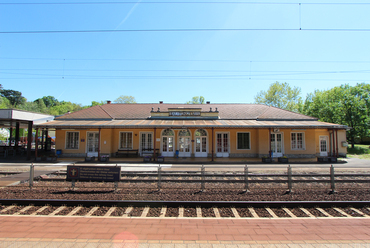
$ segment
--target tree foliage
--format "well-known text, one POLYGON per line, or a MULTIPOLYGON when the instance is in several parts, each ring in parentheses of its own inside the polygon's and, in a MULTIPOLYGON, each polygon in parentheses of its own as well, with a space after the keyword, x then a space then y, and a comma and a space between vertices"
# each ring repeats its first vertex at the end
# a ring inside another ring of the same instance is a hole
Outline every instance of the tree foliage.
POLYGON ((1 89, 1 96, 6 98, 13 107, 17 107, 17 106, 22 104, 26 102, 26 98, 22 96, 22 93, 18 91, 5 89, 1 89))
POLYGON ((92 101, 91 103, 92 104, 86 107, 91 107, 99 105, 103 105, 107 103, 107 101, 99 101, 101 102, 96 101, 92 101))
POLYGON ((194 96, 191 101, 188 101, 187 104, 205 104, 205 98, 202 96, 194 96))
POLYGON ((302 90, 298 87, 290 87, 288 83, 282 83, 276 82, 271 84, 267 91, 260 91, 255 97, 255 103, 267 105, 280 108, 291 111, 297 112, 301 112, 302 110, 303 103, 302 99, 300 95, 302 90))
POLYGON ((136 103, 135 97, 131 96, 128 96, 122 95, 113 101, 115 102, 113 103, 122 103, 129 104, 136 103))
POLYGON ((370 85, 363 83, 355 86, 343 85, 324 91, 316 91, 308 95, 305 101, 303 112, 308 115, 316 117, 321 121, 335 123, 349 126, 351 128, 348 132, 348 136, 354 148, 355 137, 363 137, 369 135, 370 121, 370 85))

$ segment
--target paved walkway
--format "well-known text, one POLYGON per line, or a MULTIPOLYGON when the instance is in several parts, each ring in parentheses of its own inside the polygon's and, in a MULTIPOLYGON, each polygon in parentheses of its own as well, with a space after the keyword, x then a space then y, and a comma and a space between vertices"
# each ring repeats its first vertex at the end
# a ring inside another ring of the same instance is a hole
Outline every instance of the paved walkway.
POLYGON ((323 219, 236 219, 186 219, 182 218, 166 219, 160 218, 152 219, 101 217, 60 217, 0 216, 0 247, 41 247, 164 247, 168 248, 181 247, 207 247, 228 248, 227 245, 234 245, 229 248, 256 247, 266 246, 271 247, 327 247, 322 245, 327 244, 331 247, 370 247, 370 218, 352 219, 329 218, 323 219))

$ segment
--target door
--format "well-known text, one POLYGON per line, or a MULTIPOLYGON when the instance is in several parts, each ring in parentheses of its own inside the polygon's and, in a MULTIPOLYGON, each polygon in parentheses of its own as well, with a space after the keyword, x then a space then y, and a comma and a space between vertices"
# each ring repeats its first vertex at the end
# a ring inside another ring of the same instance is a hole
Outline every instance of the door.
POLYGON ((169 157, 173 157, 174 155, 174 131, 170 129, 167 129, 162 132, 162 152, 161 150, 162 156, 169 157))
POLYGON ((140 155, 142 156, 146 154, 152 154, 153 152, 153 133, 149 132, 141 132, 140 135, 140 155))
POLYGON ((328 136, 320 136, 320 156, 326 157, 327 155, 328 157, 328 136))
POLYGON ((283 155, 283 138, 282 133, 272 133, 271 136, 271 145, 272 157, 282 157, 283 155))
POLYGON ((200 129, 195 132, 195 157, 206 157, 208 156, 207 147, 207 133, 205 130, 201 129, 200 129))
POLYGON ((179 143, 178 147, 179 151, 179 157, 190 157, 191 155, 191 134, 189 130, 180 130, 179 133, 179 143))
POLYGON ((87 132, 87 149, 86 147, 87 152, 87 156, 90 157, 98 157, 99 141, 99 133, 97 132, 87 132))
POLYGON ((216 156, 219 157, 229 157, 229 134, 227 133, 217 133, 216 136, 217 136, 216 151, 216 156))

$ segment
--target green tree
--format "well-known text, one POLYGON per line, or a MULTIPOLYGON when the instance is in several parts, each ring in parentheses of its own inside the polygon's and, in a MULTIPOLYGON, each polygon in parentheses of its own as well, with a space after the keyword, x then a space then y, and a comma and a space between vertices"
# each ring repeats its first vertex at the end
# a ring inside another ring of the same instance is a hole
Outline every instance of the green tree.
POLYGON ((93 101, 90 103, 92 104, 87 107, 91 107, 99 105, 103 105, 107 103, 107 101, 103 101, 97 102, 98 101, 93 101))
POLYGON ((0 96, 0 109, 7 109, 12 107, 8 99, 4 97, 0 96))
POLYGON ((51 96, 44 96, 44 97, 36 99, 35 102, 38 101, 38 103, 41 99, 42 100, 47 108, 49 108, 55 106, 59 104, 59 102, 55 97, 51 96))
POLYGON ((187 104, 205 104, 205 98, 202 96, 194 96, 191 101, 188 101, 187 104))
POLYGON ((7 98, 12 106, 17 107, 17 106, 22 104, 26 102, 26 98, 23 97, 21 92, 13 90, 8 90, 2 89, 1 92, 1 96, 7 98))
POLYGON ((122 103, 129 104, 136 103, 135 97, 131 96, 126 96, 122 95, 113 101, 115 102, 113 103, 122 103))
POLYGON ((307 95, 303 110, 305 114, 316 117, 321 121, 330 122, 349 126, 351 128, 347 133, 353 149, 355 142, 355 137, 361 137, 368 136, 370 127, 370 100, 369 96, 370 92, 370 85, 362 83, 355 86, 343 85, 324 91, 315 91, 315 93, 307 95))
POLYGON ((298 87, 290 87, 288 83, 283 83, 275 82, 269 86, 268 91, 260 91, 255 97, 255 103, 268 105, 271 106, 276 107, 287 110, 297 112, 302 112, 303 103, 302 99, 300 95, 302 90, 298 87))
POLYGON ((49 114, 54 115, 56 116, 65 114, 69 112, 74 112, 83 109, 84 107, 80 104, 73 103, 69 102, 61 101, 59 105, 52 107, 49 110, 49 114))

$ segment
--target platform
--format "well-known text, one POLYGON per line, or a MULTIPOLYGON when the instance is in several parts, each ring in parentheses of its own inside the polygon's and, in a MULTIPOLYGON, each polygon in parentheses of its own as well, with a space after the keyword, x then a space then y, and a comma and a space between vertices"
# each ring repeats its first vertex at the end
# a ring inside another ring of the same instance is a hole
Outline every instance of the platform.
POLYGON ((290 245, 298 245, 295 247, 322 247, 324 243, 336 248, 339 243, 344 247, 369 247, 370 241, 370 218, 361 218, 341 219, 337 218, 317 219, 267 219, 263 220, 245 219, 184 219, 180 218, 166 219, 108 217, 82 217, 0 216, 0 247, 34 246, 53 247, 63 244, 62 247, 89 247, 145 247, 158 245, 154 247, 208 247, 217 245, 222 248, 232 244, 234 248, 243 247, 259 247, 267 245, 274 247, 293 247, 290 245))

